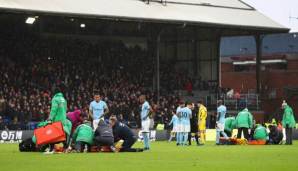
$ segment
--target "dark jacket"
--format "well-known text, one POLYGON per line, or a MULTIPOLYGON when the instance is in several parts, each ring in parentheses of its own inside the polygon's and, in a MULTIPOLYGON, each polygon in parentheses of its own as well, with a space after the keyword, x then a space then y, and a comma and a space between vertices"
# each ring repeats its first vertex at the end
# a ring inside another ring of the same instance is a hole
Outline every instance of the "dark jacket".
POLYGON ((269 139, 270 143, 274 144, 278 144, 282 141, 283 137, 283 133, 281 129, 280 131, 276 126, 269 126, 270 133, 269 134, 269 139))
POLYGON ((136 138, 135 135, 130 128, 126 125, 120 122, 116 122, 114 126, 113 125, 113 130, 114 138, 115 142, 116 142, 122 139, 123 140, 128 140, 133 138, 134 139, 136 138))
POLYGON ((103 121, 100 121, 96 130, 94 134, 94 137, 114 137, 113 135, 113 131, 111 127, 110 129, 110 126, 103 121))
POLYGON ((197 111, 199 110, 196 109, 194 110, 192 110, 192 118, 190 119, 191 127, 191 133, 197 133, 198 131, 198 124, 197 111))

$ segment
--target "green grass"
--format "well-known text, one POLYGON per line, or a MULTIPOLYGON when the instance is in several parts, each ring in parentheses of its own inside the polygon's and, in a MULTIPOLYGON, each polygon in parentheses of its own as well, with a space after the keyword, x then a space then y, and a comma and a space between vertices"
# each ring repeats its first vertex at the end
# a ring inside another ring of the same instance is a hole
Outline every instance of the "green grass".
MULTIPOLYGON (((277 146, 216 146, 210 143, 204 146, 176 147, 174 143, 160 142, 152 143, 152 150, 147 152, 139 153, 93 153, 71 154, 63 154, 45 155, 41 153, 19 153, 17 144, 0 144, 0 167, 2 171, 11 171, 15 170, 26 171, 39 170, 43 171, 50 170, 69 170, 73 171, 78 170, 89 171, 87 170, 110 171, 148 171, 154 171, 158 170, 169 171, 180 171, 193 170, 198 171, 202 170, 213 171, 218 170, 222 171, 227 170, 232 170, 239 171, 243 170, 270 171, 278 171, 297 170, 298 166, 298 142, 296 141, 293 146, 287 146, 283 145, 277 146)), ((136 147, 141 147, 141 144, 137 144, 136 147)))

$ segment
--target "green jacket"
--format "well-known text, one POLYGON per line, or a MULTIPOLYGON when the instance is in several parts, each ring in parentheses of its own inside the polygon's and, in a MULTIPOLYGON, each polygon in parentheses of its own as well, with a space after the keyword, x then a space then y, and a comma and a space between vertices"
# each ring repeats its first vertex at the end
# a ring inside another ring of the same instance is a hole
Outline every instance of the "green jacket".
POLYGON ((282 122, 283 127, 285 128, 288 123, 288 125, 290 128, 295 128, 296 124, 292 108, 291 107, 287 105, 284 110, 284 112, 282 122))
POLYGON ((235 117, 229 117, 225 119, 225 123, 224 130, 229 132, 233 132, 231 131, 236 128, 235 123, 235 117))
POLYGON ((236 118, 236 127, 239 128, 252 128, 253 124, 253 117, 251 113, 246 109, 245 109, 240 112, 238 114, 236 118))
POLYGON ((254 133, 253 138, 256 140, 267 140, 268 138, 268 134, 266 128, 261 125, 258 125, 255 130, 254 133))
POLYGON ((70 136, 72 128, 72 125, 71 120, 70 122, 67 118, 66 121, 64 125, 63 126, 64 132, 69 136, 70 136))
POLYGON ((64 126, 66 123, 66 119, 67 103, 62 93, 58 93, 56 94, 55 94, 51 102, 50 120, 53 122, 61 121, 64 126))
POLYGON ((93 130, 89 124, 82 124, 78 126, 75 131, 73 135, 73 139, 75 142, 80 141, 85 142, 89 144, 92 144, 93 143, 93 139, 94 135, 93 130))

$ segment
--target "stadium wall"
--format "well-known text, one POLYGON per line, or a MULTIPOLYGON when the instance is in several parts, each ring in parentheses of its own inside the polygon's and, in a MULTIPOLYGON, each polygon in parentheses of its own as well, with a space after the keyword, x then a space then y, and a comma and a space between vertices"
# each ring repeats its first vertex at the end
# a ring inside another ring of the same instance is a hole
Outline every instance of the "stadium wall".
MULTIPOLYGON (((293 87, 297 87, 298 83, 298 62, 297 58, 295 59, 288 59, 287 68, 286 70, 265 70, 261 72, 261 82, 262 92, 261 96, 262 104, 261 102, 262 110, 266 113, 264 114, 269 115, 275 113, 280 107, 282 100, 286 99, 293 109, 298 119, 298 106, 297 101, 298 97, 294 97, 290 98, 285 95, 284 88, 288 86, 293 87), (276 93, 274 97, 269 97, 272 90, 276 93)), ((246 93, 252 89, 256 89, 256 74, 254 71, 242 72, 235 72, 234 67, 232 63, 221 63, 221 71, 222 87, 227 88, 231 88, 238 92, 246 93)))

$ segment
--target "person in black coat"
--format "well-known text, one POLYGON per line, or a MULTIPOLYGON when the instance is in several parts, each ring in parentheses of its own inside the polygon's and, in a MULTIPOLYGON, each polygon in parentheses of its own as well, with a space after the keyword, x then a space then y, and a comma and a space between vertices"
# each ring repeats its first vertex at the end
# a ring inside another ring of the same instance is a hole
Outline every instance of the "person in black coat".
POLYGON ((191 131, 188 136, 189 145, 191 145, 191 139, 194 135, 196 142, 196 144, 199 145, 198 136, 198 119, 197 115, 198 111, 198 107, 193 104, 192 113, 192 118, 190 119, 191 127, 191 131))
POLYGON ((269 128, 270 131, 269 136, 269 142, 267 143, 272 144, 279 144, 281 143, 283 138, 283 134, 282 130, 280 130, 277 128, 278 127, 274 125, 270 125, 269 128))
POLYGON ((116 116, 111 116, 109 120, 111 126, 113 130, 114 140, 114 142, 119 142, 117 141, 123 140, 124 141, 121 148, 120 147, 120 152, 139 152, 143 151, 143 149, 131 148, 133 145, 137 140, 136 136, 135 135, 131 129, 126 125, 122 123, 117 120, 116 116))

